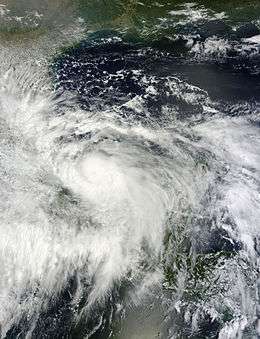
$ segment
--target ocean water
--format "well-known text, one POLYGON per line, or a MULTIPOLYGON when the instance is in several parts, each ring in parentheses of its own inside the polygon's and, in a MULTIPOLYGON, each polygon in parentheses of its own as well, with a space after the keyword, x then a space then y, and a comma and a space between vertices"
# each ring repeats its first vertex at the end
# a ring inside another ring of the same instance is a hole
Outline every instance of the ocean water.
POLYGON ((53 339, 149 339, 260 338, 260 281, 259 270, 260 238, 260 5, 259 1, 186 1, 58 0, 1 0, 0 5, 0 309, 0 338, 53 339))

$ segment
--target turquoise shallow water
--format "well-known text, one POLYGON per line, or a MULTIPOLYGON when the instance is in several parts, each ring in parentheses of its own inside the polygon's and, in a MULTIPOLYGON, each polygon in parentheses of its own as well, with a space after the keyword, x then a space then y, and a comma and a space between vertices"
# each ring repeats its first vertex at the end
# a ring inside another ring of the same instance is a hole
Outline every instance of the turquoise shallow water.
POLYGON ((259 132, 260 88, 260 1, 99 1, 61 0, 29 1, 1 0, 0 5, 0 214, 0 264, 0 338, 10 338, 183 339, 216 338, 225 339, 259 337, 259 274, 260 136, 259 132))

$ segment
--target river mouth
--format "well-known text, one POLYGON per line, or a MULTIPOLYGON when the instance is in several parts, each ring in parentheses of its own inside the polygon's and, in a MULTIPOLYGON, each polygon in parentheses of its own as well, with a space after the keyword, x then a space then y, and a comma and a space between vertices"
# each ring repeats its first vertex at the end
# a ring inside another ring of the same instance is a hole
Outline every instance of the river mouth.
POLYGON ((259 286, 260 154, 259 114, 260 64, 260 9, 258 1, 219 2, 149 1, 11 1, 0 2, 0 192, 0 264, 0 338, 80 338, 113 339, 254 338, 259 337, 259 286))

